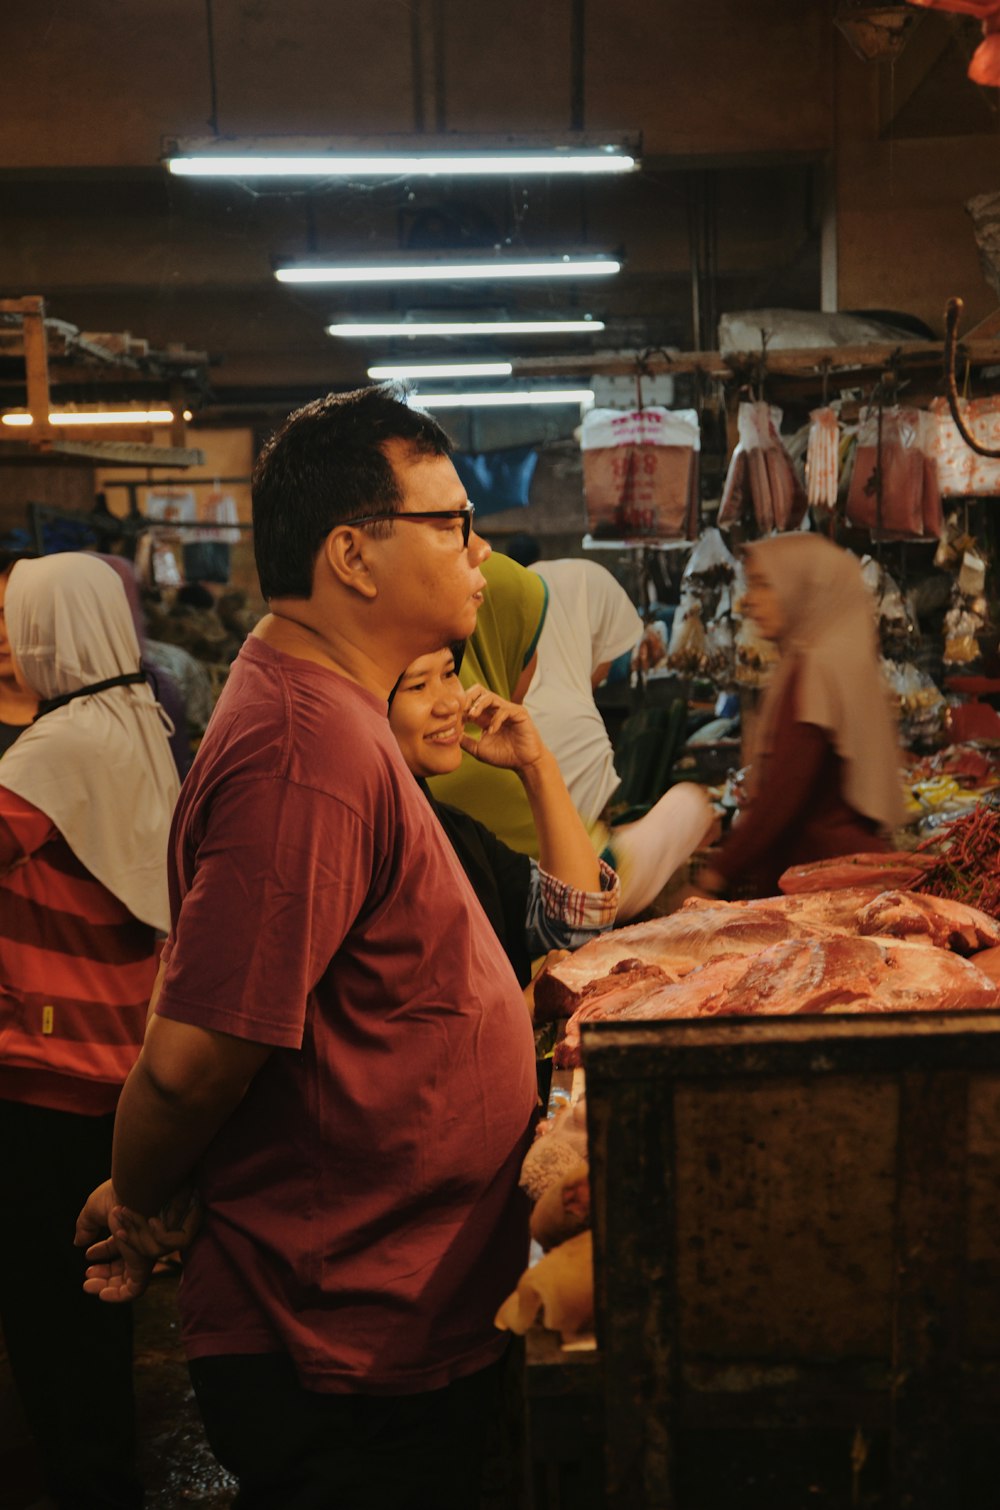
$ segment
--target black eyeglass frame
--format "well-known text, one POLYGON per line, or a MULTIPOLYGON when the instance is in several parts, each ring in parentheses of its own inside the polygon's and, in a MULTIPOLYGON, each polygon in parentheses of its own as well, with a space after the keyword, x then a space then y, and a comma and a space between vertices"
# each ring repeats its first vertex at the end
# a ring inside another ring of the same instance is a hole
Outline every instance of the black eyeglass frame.
POLYGON ((405 520, 428 521, 457 519, 461 521, 462 529, 463 549, 467 549, 470 540, 476 507, 470 502, 466 507, 459 509, 431 511, 383 512, 339 521, 340 526, 358 526, 376 522, 405 520))

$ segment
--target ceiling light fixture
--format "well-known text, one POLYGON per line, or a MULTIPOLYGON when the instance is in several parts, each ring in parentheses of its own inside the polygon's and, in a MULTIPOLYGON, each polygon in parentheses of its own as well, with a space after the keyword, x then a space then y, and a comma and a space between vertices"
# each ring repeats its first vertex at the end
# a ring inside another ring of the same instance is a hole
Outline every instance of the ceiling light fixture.
MULTIPOLYGON (((121 425, 125 424, 144 425, 159 425, 173 423, 174 412, 168 409, 150 410, 130 410, 78 411, 50 412, 48 419, 50 424, 63 426, 121 425)), ((11 411, 0 416, 4 425, 27 428, 33 424, 33 417, 30 413, 11 411)), ((184 418, 188 420, 191 416, 190 411, 185 411, 184 418)))
POLYGON ((593 403, 594 393, 592 389, 541 390, 501 391, 474 393, 418 393, 410 397, 410 404, 420 408, 501 407, 547 405, 589 405, 593 403))
POLYGON ((260 177, 383 178, 442 176, 604 175, 631 172, 637 169, 638 139, 614 142, 578 135, 564 145, 539 137, 494 138, 444 136, 420 139, 418 149, 412 135, 375 141, 318 139, 314 137, 192 138, 165 141, 162 161, 171 173, 184 176, 260 177))
POLYGON ((366 372, 369 377, 379 380, 430 378, 435 379, 458 379, 488 377, 509 377, 513 370, 511 362, 478 362, 446 364, 421 363, 369 367, 366 372))
POLYGON ((620 271, 621 262, 609 257, 577 258, 566 255, 532 260, 495 259, 467 262, 446 262, 385 264, 373 263, 346 266, 297 264, 275 269, 275 277, 279 282, 291 284, 348 284, 486 280, 496 282, 520 279, 583 278, 615 275, 620 271))
POLYGON ((339 338, 398 338, 503 335, 534 335, 573 334, 599 332, 605 329, 604 321, 586 318, 575 320, 554 320, 498 321, 494 320, 430 321, 359 321, 332 323, 326 327, 328 335, 339 338))

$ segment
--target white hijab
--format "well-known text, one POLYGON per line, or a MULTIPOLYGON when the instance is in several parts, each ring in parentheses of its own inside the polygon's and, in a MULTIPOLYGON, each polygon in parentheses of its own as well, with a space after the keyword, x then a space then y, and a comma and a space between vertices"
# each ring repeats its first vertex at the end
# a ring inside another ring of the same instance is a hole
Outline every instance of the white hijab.
POLYGON ((747 547, 747 556, 776 591, 784 620, 779 663, 763 700, 753 754, 755 771, 774 745, 777 736, 776 717, 790 676, 797 674, 797 718, 802 722, 826 729, 844 765, 843 796, 854 810, 890 829, 901 821, 903 814, 898 736, 879 662, 872 600, 862 578, 860 563, 851 553, 814 534, 791 533, 758 541, 747 547))
MULTIPOLYGON (((168 929, 167 850, 170 821, 180 785, 167 740, 164 715, 147 684, 130 684, 79 697, 40 717, 9 749, 0 768, 0 783, 47 814, 80 862, 140 920, 164 932, 168 929)), ((6 625, 12 652, 25 680, 44 702, 140 668, 140 652, 124 587, 113 569, 90 554, 68 553, 16 563, 9 576, 5 602, 6 625)))
POLYGON ((592 676, 597 667, 631 649, 642 635, 642 620, 625 591, 608 570, 596 562, 578 559, 539 562, 530 568, 543 578, 549 589, 548 612, 539 638, 537 669, 524 701, 545 743, 553 752, 576 807, 585 823, 594 822, 621 781, 614 767, 612 745, 593 697, 592 676))

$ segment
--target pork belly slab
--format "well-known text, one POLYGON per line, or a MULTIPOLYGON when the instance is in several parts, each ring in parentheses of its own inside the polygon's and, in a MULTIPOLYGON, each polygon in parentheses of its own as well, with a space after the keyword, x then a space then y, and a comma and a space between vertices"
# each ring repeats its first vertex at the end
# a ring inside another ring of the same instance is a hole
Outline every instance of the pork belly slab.
POLYGON ((622 1021, 653 1020, 678 1017, 969 1010, 1000 1007, 1000 986, 968 960, 948 951, 894 939, 835 935, 824 938, 800 939, 773 944, 752 955, 720 958, 695 970, 673 985, 659 986, 628 1000, 586 999, 567 1024, 565 1039, 556 1046, 555 1061, 559 1069, 579 1065, 581 1031, 584 1021, 612 1019, 622 1021))

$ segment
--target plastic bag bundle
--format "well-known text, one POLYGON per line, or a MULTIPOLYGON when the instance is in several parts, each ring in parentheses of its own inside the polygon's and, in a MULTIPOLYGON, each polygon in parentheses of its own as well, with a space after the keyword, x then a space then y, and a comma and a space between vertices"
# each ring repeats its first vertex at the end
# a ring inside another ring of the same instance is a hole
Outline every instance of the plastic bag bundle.
POLYGON ((988 610, 985 597, 968 598, 956 584, 953 590, 952 604, 944 618, 944 645, 943 660, 946 665, 968 666, 980 658, 978 635, 985 629, 988 610))
POLYGON ((711 680, 722 687, 731 686, 735 675, 735 634, 729 604, 728 594, 724 592, 717 612, 706 628, 705 671, 711 680))
POLYGON ((920 640, 919 628, 911 610, 894 578, 874 558, 865 556, 861 563, 862 578, 872 595, 879 639, 885 657, 907 660, 911 658, 920 640))
POLYGON ((834 408, 826 407, 811 412, 806 464, 807 494, 809 506, 833 511, 837 502, 839 477, 839 451, 840 441, 839 418, 834 408))
POLYGON ((746 617, 741 620, 735 639, 734 650, 734 680, 741 686, 760 688, 767 684, 778 659, 777 646, 761 636, 752 619, 746 617))
POLYGON ((884 677, 895 705, 902 739, 905 744, 933 743, 942 733, 946 711, 946 703, 943 694, 926 672, 909 663, 904 663, 884 658, 881 663, 884 677))
POLYGON ((702 606, 700 600, 692 595, 686 593, 682 597, 673 623, 667 657, 668 667, 682 675, 693 676, 704 673, 707 657, 706 637, 702 617, 702 606))
POLYGON ((736 561, 726 545, 718 528, 709 528, 702 532, 685 567, 682 578, 682 591, 686 590, 695 581, 708 587, 731 582, 736 570, 736 561))
POLYGON ((847 502, 847 517, 851 523, 867 529, 879 539, 908 539, 939 538, 944 527, 936 455, 936 419, 917 409, 893 407, 879 411, 873 408, 864 412, 859 423, 856 453, 847 502))
POLYGON ((807 504, 806 495, 780 437, 781 410, 760 402, 740 404, 737 418, 739 441, 731 459, 718 516, 719 526, 732 526, 751 515, 760 533, 780 532, 798 528, 805 515, 807 504))

